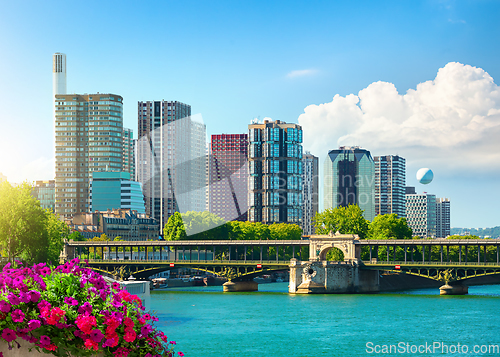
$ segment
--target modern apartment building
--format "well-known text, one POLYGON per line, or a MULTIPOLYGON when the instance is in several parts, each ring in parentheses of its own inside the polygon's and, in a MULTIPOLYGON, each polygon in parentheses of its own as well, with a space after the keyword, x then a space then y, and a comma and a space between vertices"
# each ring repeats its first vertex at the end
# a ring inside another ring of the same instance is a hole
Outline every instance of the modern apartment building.
POLYGON ((358 147, 353 147, 345 146, 338 149, 329 151, 324 167, 324 207, 325 209, 354 204, 358 205, 364 212, 363 214, 365 219, 372 221, 375 216, 375 164, 369 151, 358 147))
POLYGON ((207 180, 206 167, 206 127, 201 121, 199 116, 191 117, 191 106, 177 101, 163 101, 138 101, 138 138, 136 146, 137 154, 136 170, 137 174, 137 180, 142 183, 146 206, 146 213, 159 221, 161 230, 170 216, 175 212, 202 211, 206 210, 206 190, 207 180))
POLYGON ((50 209, 53 213, 55 210, 55 180, 48 180, 46 181, 35 181, 35 186, 33 187, 33 191, 32 195, 40 201, 40 206, 45 209, 50 209))
POLYGON ((406 176, 405 159, 399 156, 388 155, 386 156, 374 156, 375 174, 375 214, 379 215, 396 213, 400 218, 406 216, 405 196, 406 184, 406 176))
POLYGON ((307 152, 303 155, 302 164, 303 168, 302 183, 302 196, 303 200, 302 215, 302 229, 304 235, 311 235, 315 233, 313 221, 319 207, 318 203, 319 193, 319 164, 318 157, 317 157, 307 152))
POLYGON ((450 200, 447 198, 436 198, 436 238, 445 238, 449 236, 451 232, 450 221, 450 200))
POLYGON ((131 181, 131 176, 129 172, 93 172, 90 184, 90 211, 104 211, 116 209, 127 209, 135 211, 141 214, 145 214, 145 207, 141 184, 135 181, 131 181))
POLYGON ((247 221, 248 199, 248 163, 247 159, 248 143, 248 134, 220 134, 211 136, 210 150, 209 155, 208 166, 209 183, 208 187, 209 193, 209 211, 217 215, 227 221, 236 220, 247 221))
POLYGON ((249 203, 248 220, 254 222, 262 222, 267 224, 276 223, 291 223, 300 224, 302 217, 302 127, 296 124, 288 124, 277 120, 273 122, 265 120, 264 123, 249 124, 249 150, 248 154, 249 166, 249 203))
POLYGON ((422 194, 406 194, 406 217, 408 225, 413 230, 413 236, 417 237, 426 238, 430 237, 435 238, 436 236, 436 196, 431 194, 424 193, 422 194))
POLYGON ((114 94, 56 94, 55 99, 55 141, 56 147, 55 158, 56 162, 55 179, 55 213, 67 218, 77 213, 89 211, 89 184, 92 173, 102 171, 121 171, 123 164, 123 144, 122 140, 123 128, 123 100, 121 96, 114 94))
POLYGON ((130 173, 130 179, 135 181, 135 141, 133 137, 133 133, 132 129, 123 128, 123 136, 122 134, 123 141, 123 164, 122 171, 130 173))

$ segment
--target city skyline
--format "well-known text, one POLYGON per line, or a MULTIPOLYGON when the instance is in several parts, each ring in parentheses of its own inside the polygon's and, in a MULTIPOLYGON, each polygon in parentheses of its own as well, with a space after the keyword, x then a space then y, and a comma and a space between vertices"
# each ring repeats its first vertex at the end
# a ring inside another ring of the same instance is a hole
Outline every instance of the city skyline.
POLYGON ((137 138, 137 102, 143 100, 178 100, 192 105, 194 114, 201 113, 207 126, 207 134, 244 133, 251 120, 269 118, 301 125, 304 129, 304 149, 319 157, 321 168, 328 151, 343 145, 360 145, 374 155, 400 155, 407 159, 407 184, 440 197, 449 197, 454 202, 451 213, 452 227, 490 227, 499 225, 494 204, 500 195, 494 179, 500 171, 496 139, 499 128, 500 101, 495 80, 500 80, 500 70, 495 63, 499 50, 495 46, 499 25, 494 22, 500 6, 493 2, 427 2, 412 4, 387 2, 385 7, 366 2, 356 5, 320 3, 314 6, 293 3, 218 4, 168 4, 169 11, 189 12, 191 23, 177 17, 167 24, 157 21, 166 5, 146 21, 137 17, 131 2, 124 2, 119 9, 110 3, 99 3, 99 12, 93 11, 92 1, 86 8, 77 7, 84 15, 77 19, 65 15, 77 9, 72 3, 48 8, 33 1, 26 6, 9 2, 0 18, 0 42, 15 55, 0 59, 1 97, 4 102, 0 114, 2 129, 0 171, 12 182, 54 179, 54 165, 51 67, 53 53, 59 52, 67 54, 67 93, 116 93, 124 98, 124 127, 133 129, 137 138), (434 181, 425 187, 416 183, 415 174, 420 167, 430 167, 435 173, 434 181), (157 45, 155 56, 143 56, 141 48, 128 44, 146 37, 157 45), (152 68, 159 74, 153 79, 143 79, 144 67, 152 68), (115 37, 114 41, 94 40, 94 36, 110 37, 111 28, 115 37), (95 45, 92 52, 80 44, 86 40, 95 45), (90 15, 98 25, 88 27, 85 19, 90 15), (390 125, 396 129, 385 132, 372 129, 390 125), (184 45, 177 55, 172 49, 184 45), (435 110, 416 111, 415 107, 435 110), (425 135, 415 135, 419 128, 425 135))

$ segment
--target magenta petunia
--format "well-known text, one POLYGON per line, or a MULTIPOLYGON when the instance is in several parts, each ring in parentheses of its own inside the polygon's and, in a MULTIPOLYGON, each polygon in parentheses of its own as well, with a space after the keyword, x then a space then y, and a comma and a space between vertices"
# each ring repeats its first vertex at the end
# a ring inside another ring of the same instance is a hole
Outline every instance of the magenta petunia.
POLYGON ((40 327, 41 326, 41 322, 39 320, 33 319, 28 322, 28 329, 31 331, 40 327))
POLYGON ((7 302, 3 300, 0 300, 0 311, 3 312, 7 313, 8 312, 11 310, 11 305, 7 302))
POLYGON ((95 329, 91 331, 90 335, 90 339, 91 339, 95 342, 99 343, 103 338, 104 337, 103 333, 99 330, 97 329, 95 329))
POLYGON ((51 345, 50 344, 51 340, 48 336, 44 335, 41 336, 39 341, 40 345, 45 346, 51 345))
POLYGON ((8 295, 8 299, 11 304, 14 305, 18 305, 20 304, 20 300, 18 296, 10 292, 8 295))
POLYGON ((41 295, 40 292, 39 292, 35 290, 29 290, 27 294, 29 295, 31 302, 37 303, 40 299, 41 295))
POLYGON ((16 339, 17 336, 16 335, 15 331, 12 330, 8 328, 5 328, 2 333, 2 338, 8 342, 10 342, 16 339))
POLYGON ((25 314, 19 309, 17 309, 13 311, 11 315, 13 321, 16 322, 22 322, 24 320, 25 316, 25 314))

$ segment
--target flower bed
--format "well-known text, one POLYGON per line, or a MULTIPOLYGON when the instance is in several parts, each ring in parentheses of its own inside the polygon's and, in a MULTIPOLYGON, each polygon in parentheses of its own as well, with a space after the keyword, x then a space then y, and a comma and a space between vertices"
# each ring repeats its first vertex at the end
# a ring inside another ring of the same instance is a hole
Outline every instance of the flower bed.
MULTIPOLYGON (((18 261, 19 267, 14 268, 8 263, 0 274, 0 320, 1 342, 5 341, 12 349, 27 346, 21 339, 28 342, 28 349, 60 356, 91 356, 140 357, 173 356, 175 341, 169 341, 165 335, 153 325, 159 319, 144 312, 140 299, 121 289, 118 283, 108 286, 102 276, 89 269, 79 267, 79 261, 77 259, 52 269, 43 263, 30 267, 23 267, 18 261)), ((182 352, 178 352, 178 356, 183 356, 182 352)))

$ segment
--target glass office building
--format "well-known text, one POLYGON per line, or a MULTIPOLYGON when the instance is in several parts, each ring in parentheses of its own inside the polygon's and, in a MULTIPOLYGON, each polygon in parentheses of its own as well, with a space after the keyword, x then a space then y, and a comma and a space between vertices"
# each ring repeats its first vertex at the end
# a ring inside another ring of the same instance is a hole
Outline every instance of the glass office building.
POLYGON ((302 217, 302 127, 296 124, 288 124, 277 120, 273 122, 265 120, 264 123, 249 124, 249 149, 248 153, 249 167, 249 196, 248 203, 249 207, 248 216, 248 221, 267 223, 291 223, 300 224, 302 217))
POLYGON ((369 151, 358 147, 349 147, 345 146, 338 149, 329 151, 324 166, 324 207, 325 209, 354 204, 358 205, 364 212, 363 214, 365 219, 372 221, 375 216, 375 168, 373 159, 369 151))

